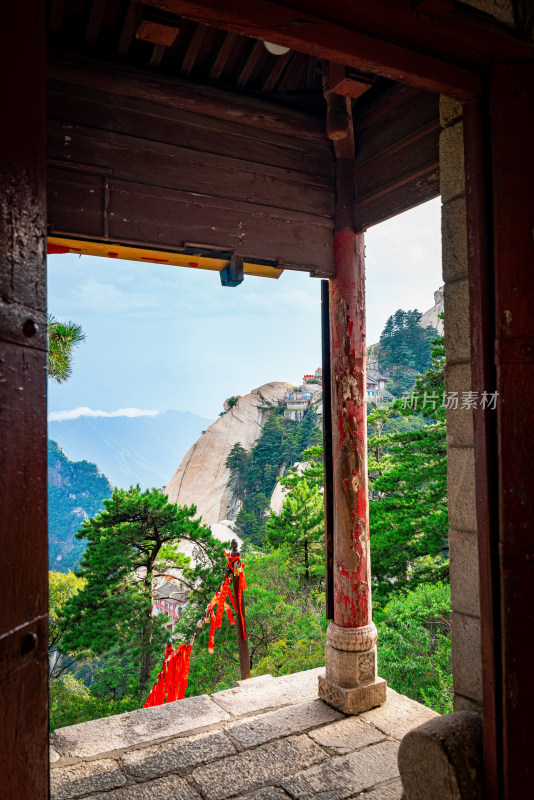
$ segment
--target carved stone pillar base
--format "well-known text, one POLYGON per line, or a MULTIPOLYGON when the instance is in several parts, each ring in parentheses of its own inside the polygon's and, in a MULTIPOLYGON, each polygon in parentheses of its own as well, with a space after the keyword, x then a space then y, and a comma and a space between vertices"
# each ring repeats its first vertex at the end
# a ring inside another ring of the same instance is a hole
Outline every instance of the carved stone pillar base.
POLYGON ((376 647, 377 632, 374 624, 359 628, 342 628, 331 621, 327 633, 326 660, 326 676, 319 676, 319 697, 346 714, 357 714, 383 704, 386 700, 387 682, 377 676, 376 647))
POLYGON ((325 676, 319 676, 319 697, 342 712, 349 715, 359 714, 381 705, 386 701, 386 694, 387 684, 385 680, 378 677, 373 683, 350 689, 341 687, 328 681, 325 676))

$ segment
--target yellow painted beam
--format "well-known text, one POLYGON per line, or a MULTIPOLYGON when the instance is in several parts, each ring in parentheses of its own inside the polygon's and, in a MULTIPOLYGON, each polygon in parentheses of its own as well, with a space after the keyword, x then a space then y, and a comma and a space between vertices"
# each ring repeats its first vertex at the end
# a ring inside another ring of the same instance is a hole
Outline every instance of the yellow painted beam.
MULTIPOLYGON (((48 240, 48 254, 71 253, 151 263, 157 263, 189 268, 215 271, 219 272, 230 264, 229 260, 198 255, 191 255, 146 249, 130 246, 88 241, 81 241, 52 236, 48 240)), ((277 279, 284 270, 271 266, 244 261, 244 274, 277 279)))

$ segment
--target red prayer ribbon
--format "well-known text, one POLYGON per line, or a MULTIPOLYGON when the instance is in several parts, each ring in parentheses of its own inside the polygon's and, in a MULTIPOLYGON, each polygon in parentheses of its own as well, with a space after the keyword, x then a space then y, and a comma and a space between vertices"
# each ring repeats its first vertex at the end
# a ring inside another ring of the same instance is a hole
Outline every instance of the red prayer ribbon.
POLYGON ((163 668, 159 674, 156 682, 152 688, 143 707, 145 708, 160 705, 166 701, 167 703, 183 699, 188 683, 190 656, 192 644, 180 644, 177 649, 173 650, 172 646, 167 646, 163 668))
POLYGON ((244 639, 247 640, 246 632, 246 628, 243 610, 243 593, 247 588, 244 570, 244 564, 240 560, 240 556, 229 553, 225 553, 228 559, 228 566, 232 573, 238 577, 238 586, 237 609, 236 608, 232 597, 232 604, 241 621, 241 629, 244 639), (235 563, 239 561, 239 566, 235 563))
MULTIPOLYGON (((244 572, 244 564, 240 562, 240 557, 225 553, 228 559, 228 566, 229 570, 223 582, 209 603, 204 614, 205 622, 211 621, 210 628, 208 652, 213 653, 215 632, 222 624, 223 613, 225 610, 230 624, 236 624, 231 608, 226 601, 227 597, 235 613, 240 619, 243 636, 246 640, 246 634, 243 610, 243 592, 247 587, 244 572), (230 572, 238 577, 238 587, 237 606, 230 587, 230 572), (239 561, 239 566, 234 563, 239 561)), ((183 699, 188 682, 190 659, 192 643, 180 644, 175 650, 171 645, 167 645, 161 671, 144 704, 143 708, 150 707, 183 699)))

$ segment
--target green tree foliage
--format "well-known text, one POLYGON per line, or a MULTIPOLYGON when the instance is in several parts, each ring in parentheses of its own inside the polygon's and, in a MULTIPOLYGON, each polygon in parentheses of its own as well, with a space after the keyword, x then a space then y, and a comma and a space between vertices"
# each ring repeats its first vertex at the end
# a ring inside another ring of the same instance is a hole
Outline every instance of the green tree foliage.
POLYGON ((419 430, 376 437, 387 451, 388 466, 372 480, 373 495, 370 505, 371 550, 373 578, 376 583, 375 593, 378 597, 387 596, 400 586, 431 579, 436 574, 445 579, 448 573, 448 564, 441 554, 447 533, 446 466, 446 448, 445 435, 441 425, 437 424, 419 430))
POLYGON ((192 589, 198 584, 202 585, 205 596, 216 588, 224 546, 212 537, 210 530, 193 518, 195 507, 175 506, 157 489, 142 491, 138 486, 125 490, 116 489, 110 499, 104 502, 104 510, 93 518, 84 522, 77 536, 85 538, 87 543, 78 574, 86 580, 85 586, 64 605, 63 647, 72 652, 87 650, 104 658, 114 650, 137 664, 136 691, 142 700, 148 692, 152 668, 159 661, 165 636, 165 615, 153 616, 152 588, 155 577, 166 574, 171 566, 181 571, 181 582, 192 589), (182 540, 193 543, 196 563, 193 568, 177 548, 182 540))
POLYGON ((323 489, 324 487, 324 469, 323 448, 323 444, 316 444, 306 448, 302 454, 302 465, 306 465, 304 471, 300 471, 291 467, 279 480, 281 484, 288 489, 295 487, 304 475, 309 485, 323 489))
POLYGON ((138 707, 138 702, 129 696, 116 702, 94 696, 82 680, 77 679, 71 672, 66 672, 57 680, 50 684, 49 700, 50 730, 99 718, 118 714, 133 710, 138 707))
POLYGON ((266 410, 267 415, 261 436, 248 452, 240 443, 235 444, 226 461, 226 465, 231 471, 231 483, 243 505, 237 517, 237 531, 244 540, 260 547, 265 533, 265 525, 269 500, 279 476, 284 470, 287 464, 292 464, 302 459, 304 451, 321 440, 322 434, 315 409, 309 409, 300 423, 283 418, 283 409, 273 409, 266 410))
POLYGON ((76 658, 67 658, 61 657, 63 631, 62 627, 64 607, 67 601, 76 595, 85 585, 85 580, 71 572, 65 573, 49 571, 49 635, 48 642, 49 664, 49 677, 51 681, 58 679, 66 669, 74 665, 76 658))
POLYGON ((375 598, 380 604, 399 588, 413 587, 419 582, 448 579, 448 561, 442 553, 448 528, 447 503, 445 411, 441 406, 444 387, 443 371, 445 363, 442 339, 437 339, 432 350, 432 362, 428 371, 417 379, 414 396, 422 398, 420 404, 397 400, 391 409, 374 411, 369 414, 369 456, 371 556, 375 598))
MULTIPOLYGON (((250 548, 245 560, 248 589, 244 594, 251 671, 253 675, 268 673, 281 675, 323 665, 327 622, 324 613, 324 597, 311 586, 302 584, 298 566, 287 548, 280 547, 266 552, 250 548)), ((192 651, 189 683, 186 696, 208 693, 230 687, 240 678, 239 661, 235 628, 225 622, 217 632, 214 653, 208 654, 208 625, 197 638, 192 651)), ((178 623, 179 636, 187 638, 192 630, 192 624, 202 613, 201 605, 190 604, 186 614, 178 623)))
POLYGON ((400 309, 389 317, 384 328, 379 340, 380 364, 392 374, 390 390, 395 396, 399 396, 409 391, 413 385, 414 377, 428 368, 431 360, 430 345, 431 340, 436 336, 436 330, 431 327, 422 328, 419 324, 422 314, 416 310, 405 311, 400 309))
POLYGON ((71 376, 73 351, 76 346, 86 339, 81 326, 70 321, 66 323, 56 320, 54 316, 48 315, 48 344, 49 350, 48 371, 49 377, 58 383, 63 383, 71 376))
POLYGON ((323 496, 318 486, 309 482, 304 474, 288 491, 280 514, 271 513, 266 525, 266 544, 276 548, 283 545, 288 549, 299 571, 308 583, 311 579, 320 580, 324 575, 324 507, 323 496))
POLYGON ((452 712, 452 686, 450 624, 450 589, 448 584, 439 582, 434 584, 424 583, 407 593, 397 592, 382 610, 375 611, 374 618, 378 631, 378 663, 379 673, 393 689, 414 699, 441 713, 452 712))

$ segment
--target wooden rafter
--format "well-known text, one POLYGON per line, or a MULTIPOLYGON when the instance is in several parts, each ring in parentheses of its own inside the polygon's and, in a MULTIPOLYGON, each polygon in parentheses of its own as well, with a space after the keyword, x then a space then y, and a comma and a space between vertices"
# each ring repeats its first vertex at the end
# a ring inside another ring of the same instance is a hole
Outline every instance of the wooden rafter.
POLYGON ((294 52, 290 62, 279 84, 279 90, 282 92, 291 90, 297 88, 299 77, 304 67, 304 63, 307 59, 303 54, 294 52))
POLYGON ((95 45, 97 41, 107 4, 107 0, 93 0, 91 11, 85 37, 85 44, 91 47, 95 45))
POLYGON ((140 18, 140 9, 137 3, 131 2, 128 9, 120 36, 117 48, 117 52, 119 56, 125 57, 128 53, 135 36, 135 35, 140 18))
POLYGON ((159 66, 167 49, 167 45, 155 44, 150 61, 150 66, 157 67, 159 66))
POLYGON ((229 56, 238 37, 237 33, 227 32, 221 45, 219 51, 211 68, 209 75, 211 80, 218 80, 221 76, 228 60, 229 56))
POLYGON ((291 50, 287 53, 278 57, 275 63, 264 78, 262 85, 262 89, 267 92, 273 90, 285 69, 292 55, 291 50))
POLYGON ((206 26, 199 24, 196 29, 189 44, 181 66, 181 73, 187 75, 191 72, 197 58, 205 37, 207 30, 206 26))
POLYGON ((258 40, 254 44, 250 53, 237 79, 236 84, 237 87, 245 87, 248 83, 260 61, 266 52, 263 42, 258 40))
MULTIPOLYGON (((297 11, 266 0, 234 0, 230 3, 211 0, 146 0, 148 3, 201 23, 274 42, 311 55, 432 91, 465 99, 482 92, 482 80, 476 69, 466 67, 386 40, 301 11, 297 11)), ((423 40, 427 30, 422 27, 417 32, 423 40)), ((473 59, 478 55, 472 47, 469 52, 473 59)), ((414 17, 408 16, 413 28, 414 17)))

